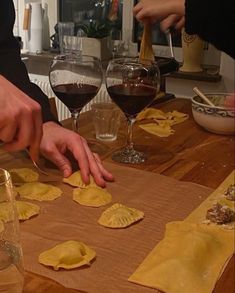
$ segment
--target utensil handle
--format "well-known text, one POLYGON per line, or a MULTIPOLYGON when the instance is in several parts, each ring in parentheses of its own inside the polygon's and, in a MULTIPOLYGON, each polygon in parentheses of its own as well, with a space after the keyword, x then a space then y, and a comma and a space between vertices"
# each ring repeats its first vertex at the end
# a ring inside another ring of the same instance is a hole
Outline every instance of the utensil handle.
POLYGON ((23 26, 23 30, 29 30, 29 26, 30 12, 30 6, 28 5, 27 4, 24 11, 23 26))
POLYGON ((171 30, 169 28, 165 33, 167 39, 168 45, 170 49, 171 58, 174 58, 175 59, 173 47, 172 38, 171 30))
POLYGON ((196 87, 194 87, 193 90, 196 94, 200 97, 208 104, 213 107, 215 107, 215 106, 202 92, 196 87))
POLYGON ((144 28, 141 42, 139 58, 140 62, 153 61, 155 60, 154 54, 152 46, 152 32, 151 25, 149 22, 145 22, 144 24, 144 28))

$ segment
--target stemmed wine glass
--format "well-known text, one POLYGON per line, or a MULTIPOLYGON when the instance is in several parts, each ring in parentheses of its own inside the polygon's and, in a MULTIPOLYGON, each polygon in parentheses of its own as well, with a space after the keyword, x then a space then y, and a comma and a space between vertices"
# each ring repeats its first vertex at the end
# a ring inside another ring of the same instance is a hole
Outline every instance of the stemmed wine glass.
POLYGON ((91 100, 95 97, 99 90, 101 86, 102 80, 102 68, 100 60, 92 56, 72 54, 68 54, 66 55, 59 55, 54 58, 52 63, 50 67, 49 76, 50 83, 53 90, 58 99, 62 101, 68 108, 71 114, 73 121, 73 130, 78 133, 78 124, 79 114, 83 107, 91 100))
POLYGON ((114 153, 112 157, 113 160, 118 162, 136 164, 145 162, 147 158, 145 154, 134 149, 132 135, 134 122, 137 115, 140 112, 146 107, 155 99, 160 87, 160 75, 157 63, 147 60, 139 61, 138 58, 121 58, 117 59, 111 60, 106 71, 106 84, 107 90, 111 98, 119 107, 124 113, 128 122, 128 128, 127 145, 122 149, 114 153))

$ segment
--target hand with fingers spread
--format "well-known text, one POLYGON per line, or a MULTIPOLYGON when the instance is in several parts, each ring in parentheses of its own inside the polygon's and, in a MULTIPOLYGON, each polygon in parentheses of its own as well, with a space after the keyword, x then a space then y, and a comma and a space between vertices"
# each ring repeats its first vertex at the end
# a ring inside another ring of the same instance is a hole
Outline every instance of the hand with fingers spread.
POLYGON ((4 149, 8 151, 18 151, 29 146, 30 154, 34 160, 37 160, 39 153, 39 148, 40 142, 42 135, 42 125, 41 108, 39 104, 16 87, 4 77, 0 75, 0 139, 4 144, 4 149))
POLYGON ((96 183, 101 187, 105 187, 105 180, 113 181, 113 175, 104 168, 98 155, 91 152, 87 144, 86 140, 76 133, 70 130, 66 129, 59 125, 54 122, 46 122, 43 126, 43 135, 40 147, 41 152, 43 156, 51 161, 63 172, 63 176, 67 177, 71 175, 72 171, 71 163, 65 155, 66 151, 70 151, 77 162, 80 169, 83 181, 87 184, 89 183, 89 175, 93 176, 96 183))

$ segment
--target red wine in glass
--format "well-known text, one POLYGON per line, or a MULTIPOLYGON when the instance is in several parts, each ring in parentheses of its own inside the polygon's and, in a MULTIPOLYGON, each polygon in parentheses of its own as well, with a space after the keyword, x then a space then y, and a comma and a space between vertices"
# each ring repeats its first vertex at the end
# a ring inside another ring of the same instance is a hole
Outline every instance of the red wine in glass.
POLYGON ((53 90, 58 99, 66 105, 71 113, 73 120, 73 130, 77 132, 78 130, 78 124, 79 114, 84 106, 92 100, 95 97, 99 90, 102 82, 102 68, 100 60, 94 57, 83 55, 69 54, 67 55, 59 55, 54 58, 50 68, 49 77, 50 83, 53 90))
POLYGON ((107 90, 111 98, 119 107, 124 113, 127 116, 136 117, 139 112, 140 112, 147 106, 152 102, 156 95, 156 88, 146 85, 141 85, 143 84, 138 85, 120 84, 116 85, 114 85, 107 88, 107 90))
POLYGON ((141 62, 135 58, 122 58, 118 59, 110 60, 106 73, 106 88, 112 100, 116 103, 126 116, 128 123, 127 145, 122 149, 116 152, 112 156, 112 160, 122 163, 138 164, 146 161, 146 156, 145 154, 134 149, 133 138, 133 124, 138 113, 142 111, 146 107, 154 100, 160 87, 160 73, 157 64, 149 60, 146 62, 141 62))
POLYGON ((59 99, 62 102, 66 105, 71 113, 74 111, 78 111, 80 112, 83 107, 98 93, 99 89, 97 86, 86 84, 80 84, 72 83, 70 84, 62 84, 56 85, 53 89, 53 90, 55 94, 59 99))

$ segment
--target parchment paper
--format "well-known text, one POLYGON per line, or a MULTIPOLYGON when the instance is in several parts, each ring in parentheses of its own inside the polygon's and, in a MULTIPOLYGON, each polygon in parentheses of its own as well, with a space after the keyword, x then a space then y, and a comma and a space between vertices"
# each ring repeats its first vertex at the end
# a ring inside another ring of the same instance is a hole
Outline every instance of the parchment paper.
POLYGON ((56 185, 64 189, 62 197, 52 202, 37 202, 41 208, 41 212, 39 216, 20 224, 25 266, 26 270, 51 278, 67 287, 81 290, 91 293, 133 293, 156 292, 156 290, 138 285, 127 281, 128 277, 133 273, 138 266, 163 237, 166 222, 177 220, 183 220, 193 210, 211 193, 211 189, 192 183, 181 182, 161 175, 113 164, 104 164, 115 175, 116 181, 107 185, 113 197, 113 202, 105 207, 95 208, 81 206, 72 200, 72 192, 73 188, 62 183, 56 185), (82 241, 88 245, 96 251, 97 257, 90 267, 84 267, 68 271, 63 270, 55 271, 38 263, 38 255, 42 252, 61 242, 72 239, 82 241), (118 202, 142 210, 145 214, 145 219, 125 229, 110 229, 99 225, 97 221, 102 212, 112 204, 118 202))

